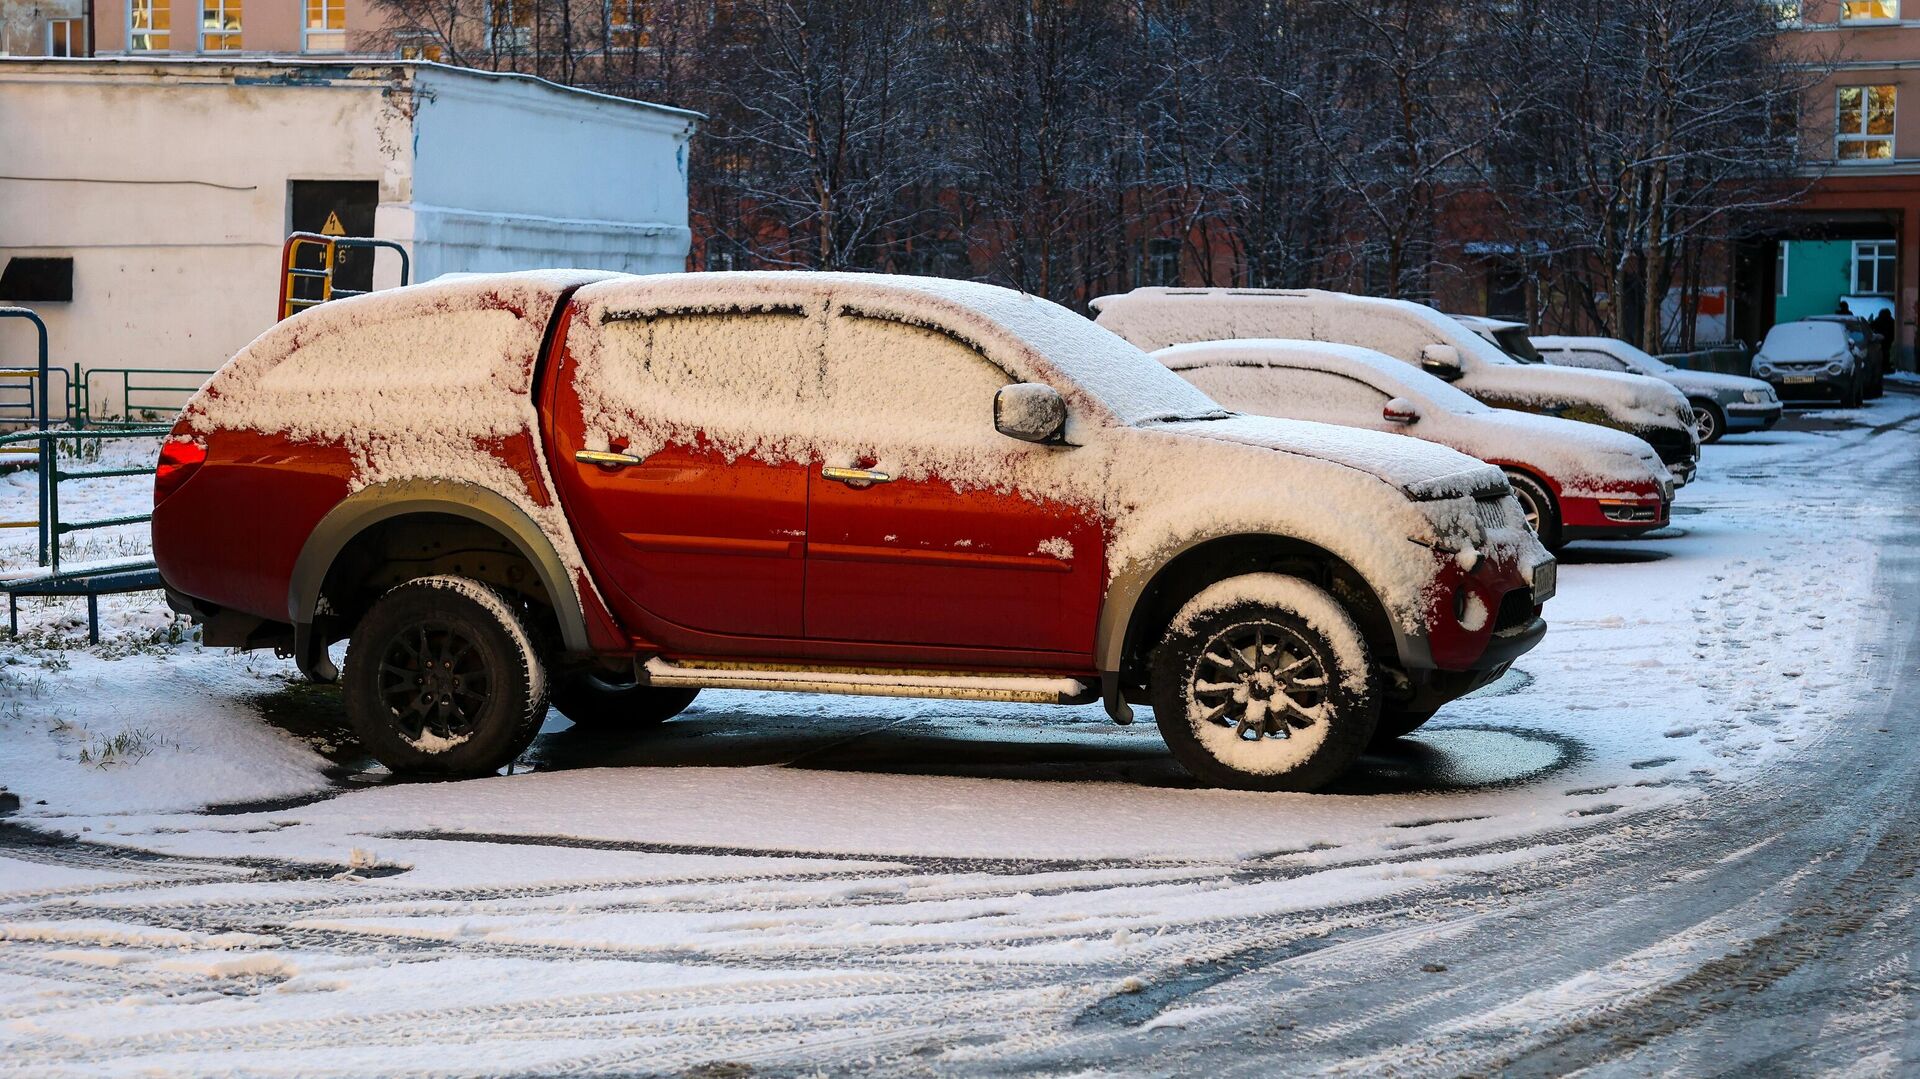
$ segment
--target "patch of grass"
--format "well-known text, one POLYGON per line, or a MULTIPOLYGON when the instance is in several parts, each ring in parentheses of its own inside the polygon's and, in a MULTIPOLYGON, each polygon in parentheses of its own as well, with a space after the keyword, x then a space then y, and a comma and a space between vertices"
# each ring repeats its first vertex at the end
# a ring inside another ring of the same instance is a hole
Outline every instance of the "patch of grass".
POLYGON ((107 738, 90 738, 80 749, 78 759, 81 763, 103 768, 136 763, 161 748, 177 748, 177 743, 163 737, 146 728, 130 728, 107 738))

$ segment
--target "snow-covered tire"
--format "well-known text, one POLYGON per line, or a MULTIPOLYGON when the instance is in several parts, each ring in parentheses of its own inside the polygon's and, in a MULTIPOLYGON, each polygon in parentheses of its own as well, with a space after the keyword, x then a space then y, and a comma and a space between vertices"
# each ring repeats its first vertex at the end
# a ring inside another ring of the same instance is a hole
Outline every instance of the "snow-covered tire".
POLYGON ((1383 747, 1416 731, 1437 713, 1431 711, 1419 712, 1383 706, 1371 742, 1372 747, 1383 747))
POLYGON ((1716 403, 1708 400, 1697 400, 1690 403, 1693 411, 1695 431, 1699 442, 1704 445, 1718 442, 1725 432, 1726 422, 1724 413, 1716 403))
POLYGON ((1508 480, 1526 515, 1527 521, 1544 547, 1555 553, 1564 546, 1559 508, 1552 494, 1545 485, 1529 474, 1515 469, 1507 469, 1508 480))
POLYGON ((476 775, 490 774, 521 755, 537 733, 547 710, 547 678, 527 628, 511 603, 486 585, 461 577, 435 576, 403 582, 377 599, 356 625, 347 650, 343 686, 347 715, 365 747, 386 767, 399 774, 476 775))
POLYGON ((1367 643, 1350 616, 1331 595, 1307 582, 1284 574, 1262 573, 1228 578, 1204 589, 1180 609, 1152 657, 1151 697, 1158 726, 1174 757, 1199 780, 1211 786, 1264 791, 1312 791, 1344 774, 1370 743, 1380 706, 1367 643))
POLYGON ((577 727, 596 730, 639 730, 658 726, 677 715, 690 705, 700 692, 699 688, 655 687, 608 679, 595 672, 582 672, 558 681, 552 691, 550 704, 577 727))

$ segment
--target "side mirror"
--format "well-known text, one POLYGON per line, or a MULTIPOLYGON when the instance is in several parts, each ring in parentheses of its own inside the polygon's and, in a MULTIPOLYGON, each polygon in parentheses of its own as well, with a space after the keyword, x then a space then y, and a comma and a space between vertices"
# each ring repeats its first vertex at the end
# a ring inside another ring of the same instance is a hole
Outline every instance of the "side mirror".
POLYGON ((1382 418, 1387 422, 1397 424, 1413 424, 1422 417, 1414 403, 1404 398, 1397 397, 1388 401, 1383 409, 1382 418))
POLYGON ((1428 373, 1447 381, 1457 380, 1463 375, 1458 348, 1441 342, 1424 346, 1421 352, 1420 368, 1428 373))
POLYGON ((1002 387, 996 394, 994 401, 994 424, 996 431, 1006 436, 1028 442, 1060 445, 1064 440, 1067 413, 1063 398, 1051 387, 1043 384, 1018 383, 1002 387))

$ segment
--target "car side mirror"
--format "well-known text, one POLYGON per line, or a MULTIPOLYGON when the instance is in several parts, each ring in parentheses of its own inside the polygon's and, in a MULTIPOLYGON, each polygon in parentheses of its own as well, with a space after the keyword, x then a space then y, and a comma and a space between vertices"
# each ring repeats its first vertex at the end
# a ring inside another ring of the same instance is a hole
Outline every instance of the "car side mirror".
POLYGON ((1424 346, 1421 352, 1421 369, 1446 381, 1455 381, 1463 375, 1459 351, 1455 346, 1442 343, 1435 343, 1424 346))
POLYGON ((994 401, 994 424, 996 431, 1006 436, 1028 442, 1048 444, 1064 444, 1067 413, 1065 404, 1059 393, 1050 386, 1033 383, 1018 383, 1002 387, 996 394, 994 401))
POLYGON ((1387 422, 1397 424, 1412 424, 1420 420, 1421 414, 1414 403, 1404 398, 1397 397, 1388 401, 1383 409, 1382 418, 1387 422))

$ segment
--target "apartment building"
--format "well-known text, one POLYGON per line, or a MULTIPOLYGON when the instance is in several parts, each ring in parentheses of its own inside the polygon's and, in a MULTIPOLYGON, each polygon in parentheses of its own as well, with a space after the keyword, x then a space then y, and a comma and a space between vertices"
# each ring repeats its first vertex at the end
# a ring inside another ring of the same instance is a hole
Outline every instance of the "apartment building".
POLYGON ((1804 115, 1804 136, 1827 162, 1804 203, 1781 221, 1773 259, 1749 258, 1749 271, 1772 270, 1746 291, 1755 297, 1741 321, 1742 336, 1753 338, 1774 322, 1834 311, 1843 302, 1855 313, 1870 315, 1886 307, 1896 315, 1900 365, 1912 370, 1916 318, 1920 318, 1920 0, 1810 0, 1780 5, 1788 44, 1831 75, 1812 91, 1804 115))

